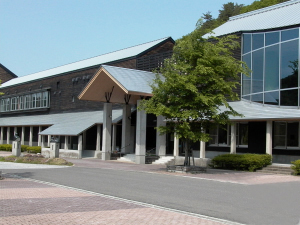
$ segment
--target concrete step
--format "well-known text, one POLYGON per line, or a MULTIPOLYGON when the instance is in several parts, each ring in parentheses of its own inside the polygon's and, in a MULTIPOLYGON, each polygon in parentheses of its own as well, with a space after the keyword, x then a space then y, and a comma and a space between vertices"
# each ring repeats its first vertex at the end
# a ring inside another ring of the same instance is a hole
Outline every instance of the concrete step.
POLYGON ((124 162, 129 162, 134 163, 135 161, 135 154, 127 154, 117 159, 117 161, 124 162))
POLYGON ((172 161, 173 159, 174 161, 174 156, 163 156, 161 157, 157 160, 152 163, 153 164, 166 164, 172 161))
POLYGON ((266 173, 276 174, 291 175, 293 174, 293 170, 290 167, 290 165, 286 165, 282 164, 283 165, 277 164, 274 164, 270 165, 266 167, 261 169, 262 170, 257 170, 257 172, 266 173))

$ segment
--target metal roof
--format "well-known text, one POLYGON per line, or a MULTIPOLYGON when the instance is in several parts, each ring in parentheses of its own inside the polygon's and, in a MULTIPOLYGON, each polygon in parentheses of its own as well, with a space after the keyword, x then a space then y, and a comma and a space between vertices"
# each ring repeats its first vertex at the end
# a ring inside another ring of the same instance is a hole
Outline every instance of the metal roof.
MULTIPOLYGON (((103 124, 103 111, 93 111, 89 112, 83 112, 69 113, 53 114, 33 116, 8 117, 0 118, 0 126, 32 126, 53 125, 39 133, 45 135, 68 135, 72 136, 73 135, 77 136, 78 135, 89 128, 95 124, 103 124)), ((122 109, 118 110, 113 110, 112 115, 112 123, 118 123, 122 118, 122 109)))
POLYGON ((129 92, 136 92, 143 93, 152 94, 152 89, 149 85, 154 82, 153 81, 155 78, 155 73, 144 71, 119 67, 104 65, 101 66, 112 76, 129 92))
MULTIPOLYGON (((281 107, 261 104, 242 100, 242 101, 233 102, 229 102, 229 105, 236 111, 241 114, 243 114, 243 117, 231 117, 229 118, 233 121, 262 120, 300 120, 300 109, 288 107, 281 107)), ((220 107, 221 111, 225 110, 225 107, 220 107)))
POLYGON ((105 54, 95 57, 80 61, 68 64, 58 67, 47 70, 32 74, 16 78, 6 82, 2 84, 0 88, 2 88, 23 83, 29 82, 35 80, 41 79, 64 73, 81 69, 90 67, 95 66, 106 63, 119 60, 128 58, 136 56, 155 46, 164 41, 171 38, 169 37, 164 38, 143 44, 139 45, 113 52, 105 54))
POLYGON ((300 24, 300 18, 299 14, 300 10, 300 0, 292 0, 271 6, 246 13, 232 17, 230 17, 228 21, 222 25, 213 30, 213 33, 204 35, 205 39, 211 36, 220 36, 234 33, 242 31, 255 31, 276 28, 285 27, 300 24))

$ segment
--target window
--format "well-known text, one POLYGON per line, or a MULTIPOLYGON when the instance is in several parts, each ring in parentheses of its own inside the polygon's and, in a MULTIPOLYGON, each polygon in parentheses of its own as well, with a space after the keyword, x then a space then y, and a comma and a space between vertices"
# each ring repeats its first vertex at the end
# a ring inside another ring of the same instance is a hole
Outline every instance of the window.
POLYGON ((288 149, 299 148, 299 122, 274 122, 274 148, 288 149))
POLYGON ((12 111, 25 110, 39 108, 45 108, 49 107, 49 94, 48 90, 43 92, 33 93, 32 94, 22 95, 14 97, 6 98, 2 98, 0 102, 0 111, 3 112, 12 111))
MULTIPOLYGON (((210 138, 209 145, 212 146, 230 146, 231 142, 231 125, 220 125, 215 128, 211 129, 210 128, 209 134, 210 132, 210 138)), ((248 123, 236 123, 236 146, 239 147, 247 147, 248 145, 248 123)))

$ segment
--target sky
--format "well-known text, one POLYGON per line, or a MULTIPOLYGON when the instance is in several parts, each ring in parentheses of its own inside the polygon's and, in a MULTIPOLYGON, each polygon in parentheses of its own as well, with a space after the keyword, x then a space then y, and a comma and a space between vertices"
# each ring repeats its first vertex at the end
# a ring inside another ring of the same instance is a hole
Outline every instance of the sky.
MULTIPOLYGON (((18 76, 22 76, 38 72, 85 59, 152 41, 169 36, 175 40, 193 31, 198 20, 203 14, 210 11, 215 19, 223 5, 231 0, 104 0, 0 0, 0 63, 18 76)), ((231 2, 248 5, 255 0, 237 0, 231 2)))

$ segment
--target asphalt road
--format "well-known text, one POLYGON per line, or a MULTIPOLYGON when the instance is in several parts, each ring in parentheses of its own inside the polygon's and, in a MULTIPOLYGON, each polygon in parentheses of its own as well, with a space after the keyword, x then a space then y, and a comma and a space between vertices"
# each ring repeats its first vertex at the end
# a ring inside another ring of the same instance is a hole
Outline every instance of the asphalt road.
POLYGON ((268 224, 277 225, 299 224, 300 216, 300 182, 292 182, 268 184, 250 185, 227 183, 222 182, 169 175, 151 173, 105 169, 94 168, 70 167, 71 168, 6 170, 1 170, 5 173, 13 173, 20 176, 54 183, 123 198, 170 208, 228 220, 245 224, 255 224, 259 225, 268 224))

